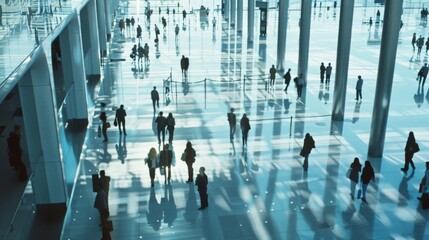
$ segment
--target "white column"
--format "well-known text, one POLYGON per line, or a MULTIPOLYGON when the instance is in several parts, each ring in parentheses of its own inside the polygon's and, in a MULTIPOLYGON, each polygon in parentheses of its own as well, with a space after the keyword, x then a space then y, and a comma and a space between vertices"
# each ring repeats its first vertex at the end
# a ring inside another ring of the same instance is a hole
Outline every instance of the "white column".
POLYGON ((106 0, 105 3, 105 8, 106 22, 105 20, 106 26, 106 30, 108 41, 110 40, 112 26, 113 20, 112 1, 110 0, 106 0))
POLYGON ((311 21, 311 0, 301 0, 301 13, 300 24, 299 47, 298 71, 297 73, 298 75, 302 73, 305 83, 307 83, 308 60, 309 52, 310 29, 311 21))
POLYGON ((255 0, 248 0, 248 29, 248 39, 247 37, 248 43, 253 43, 254 39, 254 30, 255 12, 255 0))
POLYGON ((26 140, 28 144, 28 153, 33 174, 31 181, 34 194, 36 200, 36 204, 42 204, 65 203, 68 201, 68 194, 66 188, 65 177, 59 144, 58 123, 57 110, 54 93, 53 81, 51 81, 46 58, 41 46, 35 50, 33 56, 34 62, 30 68, 18 83, 23 114, 25 133, 26 140))
POLYGON ((100 52, 98 30, 98 24, 96 8, 96 0, 90 0, 87 4, 85 8, 83 8, 80 14, 81 31, 83 52, 84 56, 85 70, 86 75, 95 75, 100 76, 101 71, 100 66, 100 52))
POLYGON ((106 24, 105 7, 104 0, 96 0, 97 10, 98 25, 99 37, 100 51, 104 53, 106 52, 107 48, 107 41, 106 24))
POLYGON ((277 34, 278 32, 277 53, 277 62, 276 69, 279 71, 284 71, 285 54, 286 48, 286 38, 287 28, 288 14, 289 0, 282 0, 278 3, 280 4, 279 9, 279 14, 278 29, 277 34))
POLYGON ((88 116, 86 96, 86 76, 84 66, 80 28, 79 18, 76 14, 59 36, 62 56, 63 74, 64 85, 68 91, 65 101, 68 120, 87 120, 88 116))
POLYGON ((238 0, 237 3, 237 32, 241 33, 242 32, 243 24, 243 0, 238 0))
POLYGON ((235 26, 236 20, 236 10, 237 12, 236 8, 237 0, 231 0, 230 3, 231 3, 230 20, 230 24, 231 26, 235 26))

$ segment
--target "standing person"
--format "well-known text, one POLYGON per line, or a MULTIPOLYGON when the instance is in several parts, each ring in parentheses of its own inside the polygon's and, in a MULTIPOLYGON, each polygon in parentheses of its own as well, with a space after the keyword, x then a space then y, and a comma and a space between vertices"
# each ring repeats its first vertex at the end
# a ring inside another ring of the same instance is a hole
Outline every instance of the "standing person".
POLYGON ((330 81, 330 77, 332 72, 332 68, 331 63, 328 63, 328 66, 326 68, 326 83, 329 83, 330 81))
POLYGON ((291 78, 291 74, 290 73, 291 69, 289 68, 285 75, 283 77, 285 81, 284 81, 286 86, 285 87, 284 91, 287 93, 287 90, 289 86, 291 78))
POLYGON ((125 27, 124 20, 122 19, 120 19, 119 24, 120 31, 121 35, 123 35, 123 31, 125 27))
POLYGON ((149 57, 149 47, 147 43, 145 43, 144 48, 144 53, 145 63, 146 63, 150 62, 149 57))
POLYGON ((155 33, 156 35, 155 42, 158 42, 158 36, 160 33, 160 31, 157 25, 155 23, 155 33))
POLYGON ((178 37, 178 36, 180 29, 178 25, 179 24, 176 24, 175 29, 176 40, 178 37))
POLYGON ((351 189, 350 195, 353 200, 354 198, 354 196, 357 183, 358 185, 359 179, 359 172, 361 172, 362 165, 360 164, 359 159, 360 158, 355 157, 353 162, 351 163, 350 168, 351 171, 349 177, 348 177, 350 180, 350 191, 351 189))
POLYGON ((364 202, 366 202, 366 193, 367 187, 370 181, 373 180, 374 180, 375 176, 374 171, 372 167, 370 162, 367 159, 361 175, 362 189, 362 196, 361 200, 364 202))
POLYGON ((137 60, 138 64, 142 65, 140 64, 142 64, 142 59, 144 56, 144 50, 142 46, 141 46, 139 42, 138 46, 138 50, 137 48, 138 56, 137 54, 138 58, 138 62, 137 60))
POLYGON ((308 157, 314 147, 315 149, 315 142, 312 137, 309 133, 306 133, 304 141, 302 151, 301 149, 300 155, 304 157, 304 161, 303 165, 304 171, 307 171, 308 169, 308 157))
POLYGON ((188 170, 188 179, 186 182, 188 183, 193 182, 193 170, 192 166, 195 161, 196 153, 192 146, 192 142, 188 141, 185 148, 184 153, 182 156, 182 160, 186 162, 188 170))
POLYGON ((196 178, 195 184, 198 188, 198 193, 199 191, 201 205, 199 209, 198 207, 198 210, 202 210, 208 207, 208 198, 207 191, 208 179, 206 174, 205 173, 205 168, 200 166, 199 173, 196 178))
POLYGON ((170 184, 171 176, 171 172, 172 156, 173 154, 171 150, 169 150, 169 144, 165 144, 162 151, 160 153, 160 165, 165 168, 166 171, 164 177, 165 175, 165 182, 166 184, 168 179, 168 184, 170 184))
POLYGON ((189 60, 189 59, 190 58, 186 57, 184 59, 184 71, 186 78, 188 74, 189 63, 190 65, 189 60))
POLYGON ((416 37, 416 33, 413 33, 412 41, 411 41, 413 49, 414 52, 415 50, 415 45, 417 41, 416 37))
POLYGON ((111 124, 108 124, 107 119, 106 112, 103 111, 103 113, 102 111, 99 117, 102 122, 102 127, 101 125, 102 131, 104 138, 103 142, 108 142, 107 132, 107 128, 111 127, 107 125, 109 125, 111 124))
POLYGON ((429 49, 429 38, 428 36, 426 43, 425 42, 426 48, 426 55, 429 49))
POLYGON ((130 32, 131 24, 131 19, 130 18, 126 18, 125 22, 126 26, 126 31, 129 35, 130 32))
POLYGON ((138 25, 136 31, 136 37, 137 37, 139 41, 139 43, 142 37, 142 29, 140 25, 138 25))
POLYGON ((240 121, 240 125, 242 132, 242 143, 243 147, 245 144, 247 147, 247 143, 248 133, 251 128, 249 121, 249 120, 246 114, 243 114, 243 115, 240 121))
POLYGON ((212 20, 213 30, 216 26, 216 19, 214 16, 212 20))
POLYGON ((156 169, 159 165, 159 159, 155 148, 152 147, 149 152, 147 157, 145 160, 145 164, 147 164, 148 165, 149 173, 151 180, 151 187, 154 187, 155 171, 156 169))
POLYGON ((419 147, 417 143, 416 142, 414 134, 412 131, 410 131, 408 137, 406 145, 404 150, 405 152, 405 163, 403 168, 401 168, 402 171, 406 173, 408 171, 409 165, 410 163, 414 172, 415 167, 414 163, 412 159, 414 154, 415 153, 419 151, 419 147))
POLYGON ((175 125, 175 118, 174 118, 172 113, 169 113, 167 119, 167 128, 169 136, 169 143, 171 144, 173 140, 175 125))
POLYGON ((185 57, 183 54, 182 57, 180 61, 180 64, 182 72, 182 77, 184 75, 185 63, 185 57))
POLYGON ((416 42, 418 49, 418 54, 420 54, 423 46, 424 44, 424 36, 423 38, 420 34, 420 36, 417 40, 417 44, 416 42))
POLYGON ((372 17, 370 17, 369 21, 370 29, 372 26, 373 22, 372 17))
POLYGON ((167 124, 167 119, 163 116, 163 112, 161 111, 156 119, 157 126, 158 138, 159 145, 161 142, 161 132, 162 134, 162 141, 164 144, 165 140, 165 131, 167 124))
POLYGON ((122 124, 122 129, 124 133, 124 135, 127 135, 125 125, 125 116, 127 116, 126 112, 124 108, 124 105, 120 105, 120 108, 116 110, 116 118, 118 126, 118 127, 120 134, 122 134, 121 127, 122 124))
POLYGON ((297 76, 294 80, 295 84, 296 82, 297 92, 297 100, 300 99, 301 99, 302 91, 302 89, 304 85, 304 80, 302 76, 302 74, 301 72, 298 78, 297 76))
POLYGON ((422 200, 422 197, 424 193, 426 193, 429 187, 429 161, 426 161, 425 166, 426 164, 426 169, 425 174, 422 180, 423 183, 424 181, 422 188, 422 193, 421 197, 417 197, 418 200, 422 200))
POLYGON ((324 77, 326 69, 323 62, 322 61, 320 68, 320 77, 321 83, 324 83, 324 77))
POLYGON ((355 100, 358 101, 359 101, 359 98, 361 102, 362 100, 362 90, 363 80, 359 74, 358 78, 355 89, 356 89, 356 96, 355 100))
POLYGON ((135 24, 135 18, 134 20, 133 15, 130 20, 131 24, 131 27, 134 28, 135 24))
POLYGON ((187 14, 186 10, 184 10, 182 11, 183 21, 185 19, 187 14))
POLYGON ((277 71, 274 66, 273 64, 269 71, 270 75, 270 85, 273 86, 274 86, 275 79, 277 71))
POLYGON ((229 123, 230 129, 230 140, 234 139, 234 136, 236 128, 236 115, 234 113, 234 108, 230 108, 230 112, 228 113, 227 114, 227 119, 229 123))
POLYGON ((156 105, 159 109, 159 95, 158 90, 157 92, 155 85, 153 89, 151 92, 151 97, 153 105, 153 107, 154 113, 156 110, 156 105))
POLYGON ((429 71, 429 69, 427 65, 427 63, 425 63, 424 66, 423 65, 419 71, 418 75, 419 79, 419 87, 422 82, 422 87, 424 86, 425 82, 426 79, 429 71), (423 78, 423 83, 422 81, 423 78))
POLYGON ((133 62, 134 66, 135 65, 135 61, 137 56, 137 46, 135 43, 131 51, 130 57, 132 58, 133 62))

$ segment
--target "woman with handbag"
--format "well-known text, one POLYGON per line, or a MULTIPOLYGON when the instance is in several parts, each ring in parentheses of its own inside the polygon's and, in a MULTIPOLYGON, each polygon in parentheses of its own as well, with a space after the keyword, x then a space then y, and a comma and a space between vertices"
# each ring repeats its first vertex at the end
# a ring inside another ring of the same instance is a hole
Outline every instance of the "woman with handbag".
POLYGON ((420 150, 418 144, 417 145, 414 135, 415 134, 411 131, 410 131, 404 151, 405 151, 405 163, 403 168, 401 168, 402 171, 406 173, 408 171, 409 165, 410 163, 414 171, 415 167, 413 160, 412 160, 414 153, 418 152, 420 150))
POLYGON ((309 133, 306 133, 304 141, 303 147, 300 153, 301 156, 304 157, 304 161, 303 165, 304 171, 307 171, 308 169, 308 160, 309 154, 310 154, 312 149, 315 148, 315 142, 312 137, 309 133))
POLYGON ((185 163, 186 162, 188 170, 188 180, 185 182, 189 183, 192 183, 193 181, 193 170, 192 166, 195 161, 195 160, 196 153, 192 146, 192 142, 188 141, 186 147, 182 156, 182 160, 184 159, 185 163))
POLYGON ((355 157, 353 162, 351 164, 349 169, 347 173, 348 176, 347 176, 350 180, 350 191, 351 189, 350 195, 353 200, 354 198, 354 196, 357 183, 358 185, 359 179, 359 172, 361 172, 361 168, 362 166, 359 161, 359 158, 355 157))
POLYGON ((152 147, 149 152, 148 155, 149 156, 145 159, 145 163, 148 165, 149 173, 151 180, 151 187, 154 187, 155 171, 156 169, 159 165, 159 159, 155 148, 152 147))

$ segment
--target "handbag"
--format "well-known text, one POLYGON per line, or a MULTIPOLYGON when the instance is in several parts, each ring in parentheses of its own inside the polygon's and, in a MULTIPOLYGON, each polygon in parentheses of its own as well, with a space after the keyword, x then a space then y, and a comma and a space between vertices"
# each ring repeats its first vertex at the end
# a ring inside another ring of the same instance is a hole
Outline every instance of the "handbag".
POLYGON ((419 145, 416 143, 415 142, 415 146, 413 150, 414 150, 414 153, 416 153, 420 151, 419 145))
POLYGON ((300 152, 300 156, 305 157, 306 154, 305 153, 303 148, 300 152))
POLYGON ((106 128, 110 128, 111 127, 110 122, 106 122, 106 128))
POLYGON ((419 186, 419 193, 422 193, 424 189, 424 187, 426 183, 426 176, 424 176, 421 181, 421 182, 419 186))
POLYGON ((181 158, 182 161, 186 161, 187 159, 187 152, 186 151, 182 153, 181 158))
POLYGON ((113 126, 117 126, 118 125, 117 120, 115 117, 113 124, 115 125, 113 126))
POLYGON ((350 178, 351 173, 352 169, 353 168, 349 168, 347 172, 346 173, 346 177, 349 178, 350 178))

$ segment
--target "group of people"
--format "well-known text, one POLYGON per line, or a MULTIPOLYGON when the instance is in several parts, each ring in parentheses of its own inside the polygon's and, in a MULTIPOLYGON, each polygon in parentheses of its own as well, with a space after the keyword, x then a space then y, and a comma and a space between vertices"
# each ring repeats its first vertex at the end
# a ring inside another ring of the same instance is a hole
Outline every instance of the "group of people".
POLYGON ((422 11, 421 9, 420 14, 421 20, 427 20, 428 10, 428 8, 422 8, 422 11))
MULTIPOLYGON (((125 136, 126 135, 127 135, 125 124, 125 118, 127 115, 125 108, 124 110, 124 105, 121 104, 119 108, 116 110, 114 122, 114 126, 117 126, 119 130, 120 136, 123 132, 125 136)), ((108 141, 107 129, 111 127, 111 123, 107 121, 107 115, 105 111, 101 111, 99 118, 101 121, 101 125, 98 129, 99 133, 98 134, 100 138, 101 136, 101 132, 104 138, 103 142, 107 143, 108 141)))
POLYGON ((136 63, 136 58, 137 60, 137 64, 142 65, 143 61, 142 62, 143 57, 146 65, 147 64, 150 62, 149 57, 149 47, 147 43, 146 42, 144 46, 142 46, 139 42, 137 46, 136 43, 131 50, 130 57, 133 61, 134 66, 136 63))
POLYGON ((425 43, 425 39, 421 34, 419 38, 417 38, 416 33, 413 33, 412 41, 411 41, 413 49, 414 52, 415 50, 416 45, 418 49, 417 53, 420 54, 423 46, 426 45, 426 53, 428 52, 429 48, 429 36, 425 43))
POLYGON ((133 29, 135 25, 135 20, 133 16, 131 18, 121 19, 119 21, 119 28, 122 36, 125 29, 129 34, 132 27, 133 29))
POLYGON ((328 63, 328 66, 325 67, 324 63, 322 61, 320 68, 320 79, 321 83, 324 83, 325 75, 326 73, 326 82, 328 85, 330 81, 330 77, 332 72, 332 68, 331 63, 328 63))
POLYGON ((184 56, 183 54, 182 57, 180 61, 180 64, 182 72, 182 77, 185 77, 186 78, 188 74, 189 62, 189 58, 184 56))
POLYGON ((161 144, 161 134, 162 136, 162 142, 165 143, 165 131, 167 128, 169 137, 168 142, 171 144, 173 140, 175 125, 175 118, 174 118, 172 113, 170 112, 167 117, 167 118, 163 116, 163 112, 161 111, 160 111, 155 121, 157 124, 157 129, 158 143, 161 144))
MULTIPOLYGON (((240 126, 242 133, 242 143, 243 147, 248 145, 247 144, 248 133, 251 128, 249 120, 250 119, 246 116, 248 115, 244 113, 240 121, 240 126)), ((237 125, 236 118, 236 114, 234 113, 235 109, 234 108, 230 108, 230 112, 227 113, 227 118, 230 128, 230 138, 231 142, 234 138, 234 136, 236 129, 236 123, 237 125)))
MULTIPOLYGON (((148 166, 149 174, 151 181, 151 186, 153 189, 156 175, 156 169, 160 168, 160 175, 164 175, 164 180, 165 184, 171 184, 171 168, 173 160, 173 153, 171 149, 169 144, 163 144, 163 150, 158 154, 154 147, 151 148, 145 160, 145 164, 148 166)), ((198 188, 198 190, 200 197, 201 206, 198 210, 202 210, 208 207, 208 196, 207 192, 208 180, 204 167, 200 167, 199 172, 195 180, 195 184, 198 188)), ((192 147, 192 143, 188 141, 185 149, 181 156, 181 160, 185 162, 187 166, 188 174, 188 178, 186 183, 194 183, 193 172, 193 165, 196 160, 196 150, 192 147)))

